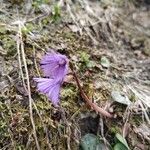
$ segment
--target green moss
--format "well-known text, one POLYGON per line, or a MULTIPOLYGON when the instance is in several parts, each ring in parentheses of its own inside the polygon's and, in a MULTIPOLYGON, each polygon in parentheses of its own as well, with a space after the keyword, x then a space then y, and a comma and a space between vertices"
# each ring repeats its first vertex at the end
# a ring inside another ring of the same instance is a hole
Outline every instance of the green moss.
POLYGON ((88 64, 90 60, 89 61, 90 55, 83 51, 81 53, 80 51, 80 56, 81 62, 86 63, 84 64, 88 64))
POLYGON ((10 56, 14 56, 16 53, 16 43, 13 38, 12 38, 8 36, 4 36, 2 39, 3 49, 4 49, 8 52, 7 53, 8 58, 10 56))
POLYGON ((74 98, 74 97, 76 94, 75 88, 73 87, 64 87, 61 92, 61 95, 62 99, 70 98, 74 98))
POLYGON ((36 8, 37 10, 41 4, 49 4, 50 1, 48 0, 34 0, 32 4, 32 6, 36 8))
POLYGON ((7 31, 5 27, 1 27, 0 25, 0 34, 3 35, 1 34, 6 34, 7 31))
POLYGON ((66 39, 72 40, 70 41, 71 43, 69 44, 74 44, 72 43, 76 40, 75 37, 74 33, 65 31, 66 32, 63 32, 61 36, 66 39))
POLYGON ((25 34, 29 33, 30 32, 34 29, 34 25, 32 23, 28 23, 27 25, 26 23, 26 26, 22 28, 22 33, 25 34))
POLYGON ((132 93, 129 98, 131 102, 136 102, 136 97, 134 93, 132 93))
POLYGON ((142 121, 143 123, 142 117, 139 115, 133 115, 135 116, 132 115, 131 119, 130 117, 130 123, 133 125, 139 126, 141 123, 142 121))
POLYGON ((54 23, 55 21, 55 23, 59 21, 61 17, 61 7, 60 9, 59 5, 55 4, 53 8, 53 14, 52 19, 54 23))
POLYGON ((42 24, 45 25, 49 24, 50 22, 50 18, 46 17, 48 18, 44 18, 42 21, 42 24))
POLYGON ((120 132, 120 128, 116 125, 114 126, 113 126, 109 129, 112 134, 115 134, 120 132))

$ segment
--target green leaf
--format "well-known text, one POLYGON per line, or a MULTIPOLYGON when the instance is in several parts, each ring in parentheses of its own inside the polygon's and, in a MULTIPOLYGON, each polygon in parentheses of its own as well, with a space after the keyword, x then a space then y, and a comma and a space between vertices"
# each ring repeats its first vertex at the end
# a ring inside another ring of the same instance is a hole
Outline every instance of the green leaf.
POLYGON ((80 150, 103 150, 108 149, 103 142, 98 139, 100 138, 93 134, 86 134, 81 140, 80 146, 80 150))
POLYGON ((90 68, 95 67, 95 65, 96 65, 94 61, 90 61, 87 63, 87 67, 90 68))
POLYGON ((113 150, 127 150, 129 149, 125 146, 123 146, 125 145, 121 143, 117 143, 114 147, 113 150))
POLYGON ((117 133, 116 136, 116 137, 120 143, 121 143, 128 149, 126 150, 130 149, 127 142, 125 138, 121 137, 123 136, 117 133))
POLYGON ((132 103, 126 95, 122 95, 119 91, 112 91, 111 94, 112 99, 117 102, 125 105, 130 105, 132 103))

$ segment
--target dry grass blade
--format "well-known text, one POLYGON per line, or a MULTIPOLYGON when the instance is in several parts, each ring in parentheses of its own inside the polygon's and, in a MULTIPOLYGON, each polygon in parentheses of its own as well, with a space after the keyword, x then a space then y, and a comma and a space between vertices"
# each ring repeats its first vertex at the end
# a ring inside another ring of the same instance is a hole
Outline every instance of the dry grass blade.
POLYGON ((18 57, 19 67, 19 71, 21 72, 19 72, 21 76, 23 84, 25 90, 27 91, 25 83, 25 81, 22 68, 21 56, 20 51, 20 46, 19 33, 17 37, 18 38, 16 42, 17 42, 17 51, 18 57))
POLYGON ((127 88, 132 91, 135 95, 135 96, 137 99, 136 103, 138 103, 141 108, 144 115, 148 123, 149 125, 150 123, 150 119, 148 114, 148 112, 149 114, 148 109, 150 109, 150 97, 149 88, 145 86, 139 85, 141 86, 132 85, 128 85, 127 88))
MULTIPOLYGON (((25 69, 27 84, 27 90, 29 101, 29 108, 30 118, 33 129, 33 135, 35 139, 37 149, 40 150, 40 148, 37 137, 36 132, 34 121, 33 117, 32 106, 32 99, 31 95, 30 84, 28 70, 27 66, 25 53, 24 48, 24 44, 22 38, 22 34, 21 29, 22 25, 21 27, 21 21, 18 21, 18 26, 19 30, 18 31, 19 39, 18 39, 19 41, 17 42, 17 46, 19 49, 18 48, 19 55, 18 53, 19 57, 18 55, 19 58, 20 59, 20 50, 21 48, 21 53, 23 61, 23 62, 25 69)), ((20 63, 22 62, 19 60, 19 64, 20 63)), ((20 65, 21 67, 21 64, 20 65)), ((23 78, 23 75, 22 76, 23 78)))
POLYGON ((80 34, 82 34, 82 30, 76 18, 77 18, 73 13, 71 10, 71 8, 69 4, 67 2, 67 10, 71 17, 74 23, 75 23, 79 30, 80 34))

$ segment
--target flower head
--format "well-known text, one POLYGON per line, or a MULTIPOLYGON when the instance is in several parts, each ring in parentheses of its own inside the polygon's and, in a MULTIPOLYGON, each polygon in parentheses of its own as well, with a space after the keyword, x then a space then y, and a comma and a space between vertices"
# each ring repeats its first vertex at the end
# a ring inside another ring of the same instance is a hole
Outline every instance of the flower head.
POLYGON ((46 94, 51 101, 55 106, 57 106, 59 102, 59 96, 61 83, 60 82, 56 82, 54 79, 44 78, 34 78, 34 82, 35 80, 38 84, 37 85, 38 90, 44 94, 46 94))
POLYGON ((37 82, 37 86, 38 90, 44 94, 46 94, 51 101, 56 107, 58 105, 59 101, 60 88, 64 79, 64 78, 68 71, 68 60, 66 56, 64 55, 53 53, 49 53, 45 55, 41 61, 41 67, 43 71, 44 75, 48 78, 35 78, 33 79, 37 82))
POLYGON ((45 76, 52 78, 56 80, 63 81, 64 78, 67 73, 68 69, 68 60, 66 56, 64 55, 53 53, 49 53, 45 55, 41 61, 41 67, 45 76))

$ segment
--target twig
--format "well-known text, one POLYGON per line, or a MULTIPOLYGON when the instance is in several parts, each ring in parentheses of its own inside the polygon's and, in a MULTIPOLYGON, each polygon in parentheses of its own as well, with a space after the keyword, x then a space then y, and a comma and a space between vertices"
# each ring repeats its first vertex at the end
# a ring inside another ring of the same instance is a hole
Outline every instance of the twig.
POLYGON ((18 23, 19 31, 18 31, 20 42, 21 51, 23 62, 25 69, 27 84, 27 89, 29 101, 29 108, 30 118, 33 129, 33 135, 35 139, 37 150, 40 150, 40 148, 37 138, 35 126, 33 118, 32 105, 32 100, 31 93, 30 84, 28 71, 27 67, 26 58, 24 50, 24 44, 22 38, 21 25, 22 24, 18 23))
POLYGON ((18 57, 19 67, 19 71, 21 72, 19 72, 21 76, 23 84, 25 90, 27 91, 24 77, 22 67, 21 57, 20 54, 21 56, 20 51, 20 46, 19 33, 18 34, 17 38, 18 38, 16 42, 17 42, 17 51, 18 57))
MULTIPOLYGON (((53 149, 51 147, 50 141, 48 137, 47 129, 39 112, 36 105, 33 100, 34 99, 31 99, 34 107, 38 115, 39 116, 42 123, 45 134, 46 134, 47 142, 49 149, 53 149)), ((18 39, 17 44, 17 48, 18 56, 20 71, 23 83, 23 85, 26 91, 27 91, 27 90, 24 79, 22 68, 21 63, 20 50, 19 51, 20 46, 20 42, 18 39)), ((40 73, 38 69, 36 59, 34 59, 35 67, 36 70, 38 74, 39 77, 40 75, 40 73)), ((33 45, 33 49, 34 55, 35 57, 35 48, 33 45)), ((20 37, 20 34, 19 35, 20 37)))
POLYGON ((113 118, 113 115, 106 111, 100 107, 98 106, 90 100, 84 92, 81 86, 78 78, 73 68, 73 66, 71 62, 70 63, 70 67, 73 73, 73 75, 76 81, 78 87, 81 93, 82 98, 86 101, 88 105, 92 107, 95 111, 100 113, 104 116, 108 117, 109 118, 113 118))
POLYGON ((37 65, 36 58, 35 47, 33 45, 33 51, 34 55, 33 53, 34 57, 34 65, 38 75, 40 78, 40 73, 37 65))

